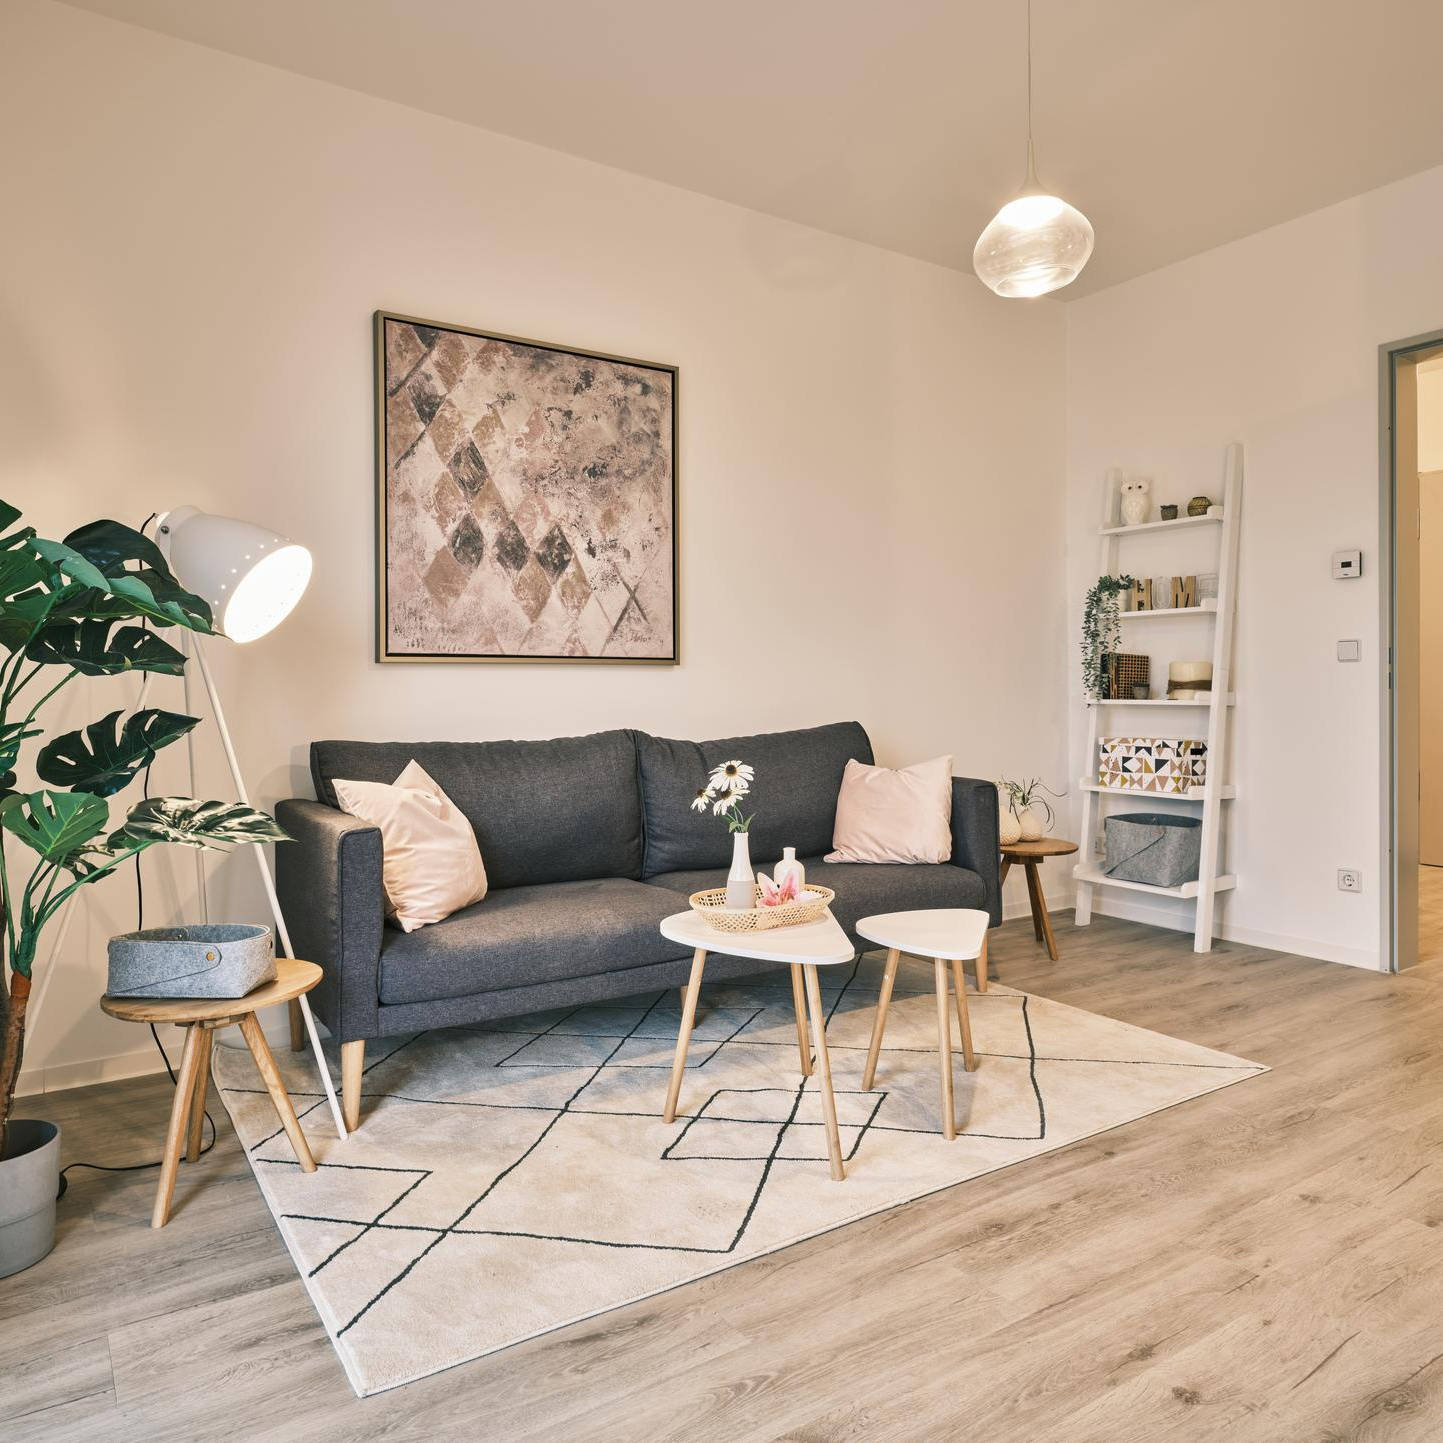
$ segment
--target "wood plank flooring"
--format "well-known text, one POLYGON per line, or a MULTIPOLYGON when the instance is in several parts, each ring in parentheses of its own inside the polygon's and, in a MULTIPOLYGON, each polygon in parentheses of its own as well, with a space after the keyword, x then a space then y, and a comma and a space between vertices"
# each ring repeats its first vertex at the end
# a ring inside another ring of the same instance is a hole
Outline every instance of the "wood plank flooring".
MULTIPOLYGON (((159 1233, 147 1227, 156 1173, 72 1174, 54 1255, 0 1286, 0 1435, 7 1440, 205 1440, 754 1440, 758 1443, 987 1438, 988 1443, 1108 1440, 1439 1440, 1443 1426, 1443 961, 1396 978, 1226 943, 1198 959, 1187 936, 1103 918, 1080 930, 1059 914, 1060 961, 1049 963, 1024 919, 993 934, 994 975, 1007 984, 1272 1065, 1270 1074, 405 1388, 362 1401, 354 1398, 212 1092, 220 1139, 213 1153, 180 1171, 173 1222, 159 1233)), ((158 1156, 170 1097, 163 1077, 27 1098, 21 1111, 63 1123, 66 1156, 124 1163, 158 1156)))

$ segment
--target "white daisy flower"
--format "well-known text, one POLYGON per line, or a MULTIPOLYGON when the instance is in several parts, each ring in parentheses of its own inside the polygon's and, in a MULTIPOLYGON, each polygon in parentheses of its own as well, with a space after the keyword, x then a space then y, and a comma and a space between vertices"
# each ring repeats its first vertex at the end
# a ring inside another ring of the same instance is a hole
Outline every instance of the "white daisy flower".
POLYGON ((691 809, 704 813, 713 799, 713 794, 710 784, 698 790, 691 804, 691 809))
POLYGON ((715 817, 730 809, 735 805, 739 795, 732 787, 724 786, 715 790, 712 810, 715 817))
POLYGON ((746 795, 754 778, 754 768, 739 760, 732 760, 719 765, 711 771, 711 784, 715 787, 725 785, 731 788, 734 794, 738 797, 746 795))

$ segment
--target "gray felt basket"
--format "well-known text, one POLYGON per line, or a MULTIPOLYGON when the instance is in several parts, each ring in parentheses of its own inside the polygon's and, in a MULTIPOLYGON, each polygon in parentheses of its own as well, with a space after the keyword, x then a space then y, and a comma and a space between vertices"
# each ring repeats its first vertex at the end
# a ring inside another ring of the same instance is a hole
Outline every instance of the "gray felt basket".
POLYGON ((113 937, 108 944, 108 995, 119 997, 212 998, 239 998, 265 982, 273 981, 277 976, 271 930, 264 926, 236 924, 205 924, 156 928, 113 937))
POLYGON ((1201 824, 1198 818, 1152 813, 1123 813, 1106 817, 1104 821, 1105 853, 1103 871, 1114 879, 1174 888, 1199 879, 1201 824))

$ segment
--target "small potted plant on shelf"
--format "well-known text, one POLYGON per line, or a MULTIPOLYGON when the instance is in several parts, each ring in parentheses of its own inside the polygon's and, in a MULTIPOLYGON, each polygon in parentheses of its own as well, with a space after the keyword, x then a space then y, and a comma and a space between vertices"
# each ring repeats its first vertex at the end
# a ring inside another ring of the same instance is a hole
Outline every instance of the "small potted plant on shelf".
POLYGON ((1040 840, 1055 823, 1055 813, 1047 797, 1059 799, 1066 794, 1053 791, 1039 778, 1033 777, 1020 782, 1003 779, 1001 785, 1008 795, 1008 809, 1016 823, 1016 832, 1009 840, 1004 831, 1003 842, 1040 840))
POLYGON ((186 657, 158 633, 169 628, 211 633, 211 612, 204 601, 180 587, 151 539, 111 520, 93 522, 57 542, 38 537, 33 528, 16 526, 21 512, 0 500, 0 954, 0 1238, 0 1277, 37 1262, 53 1246, 54 1206, 58 1189, 59 1129, 49 1122, 9 1118, 22 1060, 32 974, 42 933, 76 890, 101 880, 151 846, 167 842, 202 847, 284 840, 286 835, 267 814, 243 805, 179 797, 146 798, 132 806, 119 826, 111 828, 109 800, 148 767, 158 752, 194 728, 198 719, 158 709, 116 710, 85 728, 54 736, 29 759, 41 788, 21 792, 16 786, 22 748, 44 735, 37 719, 43 704, 79 677, 113 676, 128 672, 181 675, 186 657))
POLYGON ((1100 576, 1088 592, 1085 601, 1083 619, 1082 653, 1084 690, 1087 697, 1097 700, 1106 696, 1107 656, 1121 646, 1120 610, 1119 597, 1133 588, 1136 580, 1130 575, 1100 576))

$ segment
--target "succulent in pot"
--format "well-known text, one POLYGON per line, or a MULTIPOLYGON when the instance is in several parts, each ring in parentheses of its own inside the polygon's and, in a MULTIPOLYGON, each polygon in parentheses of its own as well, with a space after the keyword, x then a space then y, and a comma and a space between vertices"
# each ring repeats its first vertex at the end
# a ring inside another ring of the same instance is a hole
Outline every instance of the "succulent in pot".
POLYGON ((270 816, 245 805, 181 797, 146 798, 131 806, 118 826, 112 824, 110 800, 148 767, 159 751, 192 730, 198 719, 156 708, 114 710, 89 726, 45 740, 38 717, 45 703, 80 677, 107 677, 130 672, 181 675, 187 658, 159 634, 170 627, 205 634, 213 631, 209 606, 179 585, 154 542, 141 533, 109 520, 94 521, 56 543, 19 524, 21 511, 0 500, 0 956, 0 1277, 36 1262, 52 1247, 59 1157, 59 1131, 53 1124, 9 1117, 24 1051, 26 1016, 40 937, 72 896, 160 842, 210 848, 286 839, 270 816), (20 791, 16 771, 31 767, 40 787, 20 791))

